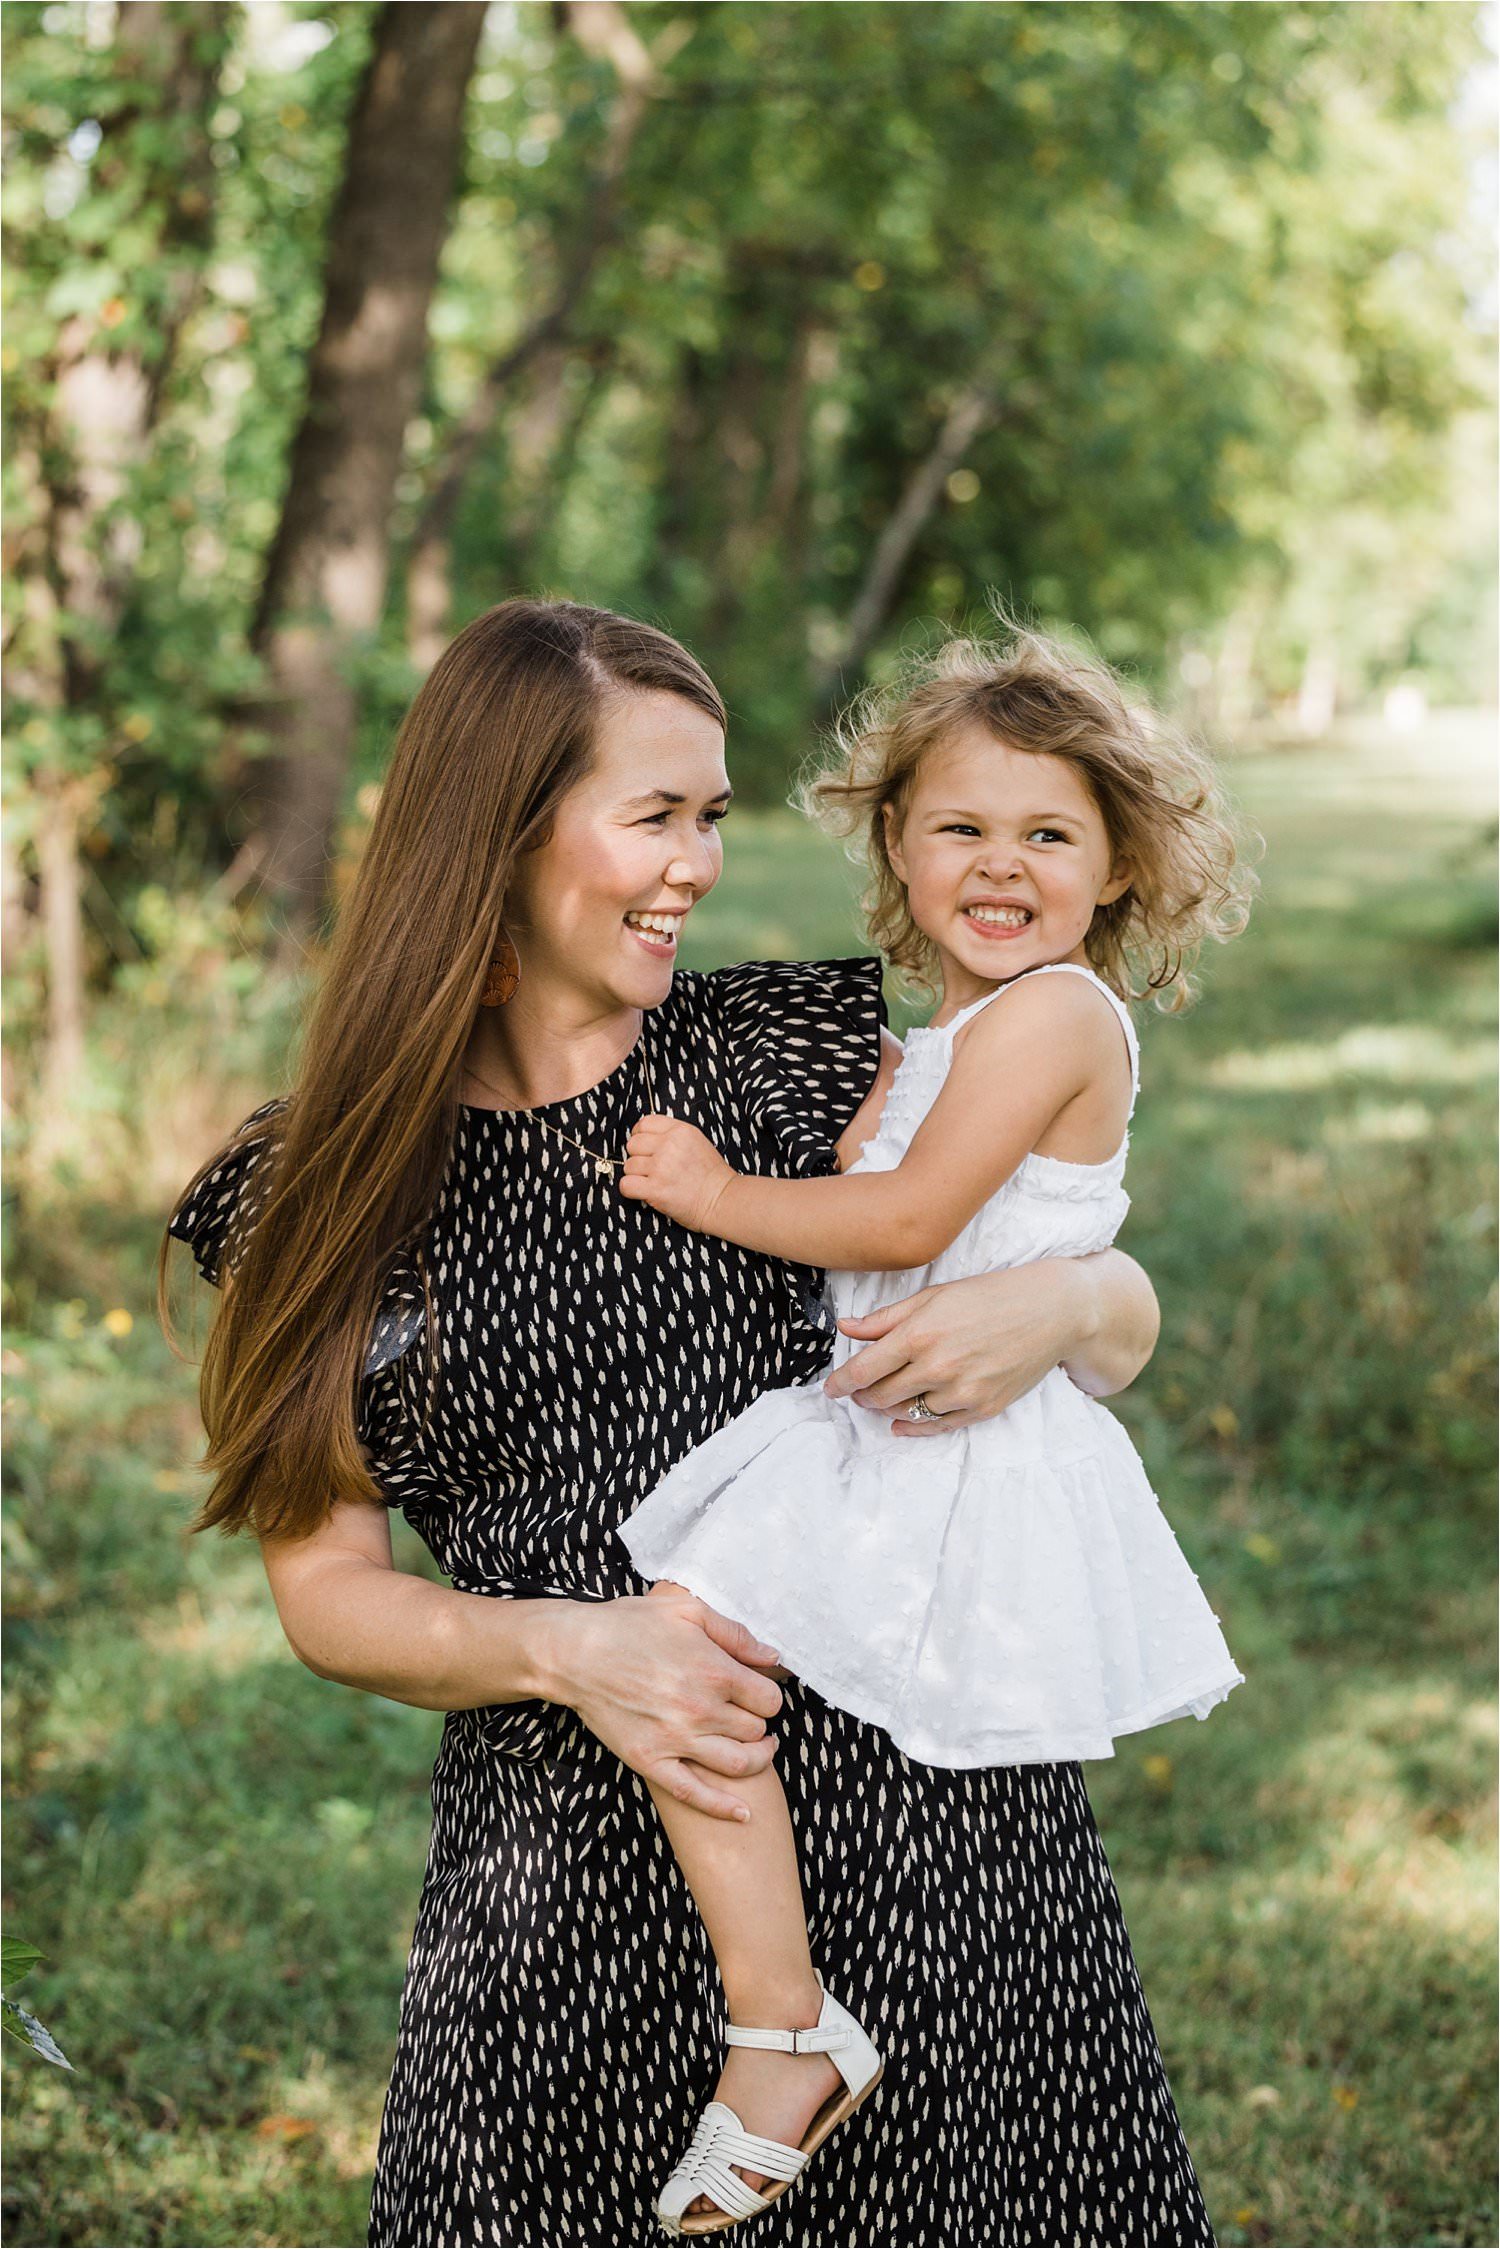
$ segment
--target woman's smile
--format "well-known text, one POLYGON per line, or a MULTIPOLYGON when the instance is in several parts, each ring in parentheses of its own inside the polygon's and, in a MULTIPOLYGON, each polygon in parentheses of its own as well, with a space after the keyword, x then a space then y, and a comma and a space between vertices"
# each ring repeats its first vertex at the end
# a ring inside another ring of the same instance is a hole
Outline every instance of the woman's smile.
POLYGON ((670 958, 674 956, 689 907, 675 907, 628 911, 624 918, 625 927, 647 952, 657 958, 670 958))

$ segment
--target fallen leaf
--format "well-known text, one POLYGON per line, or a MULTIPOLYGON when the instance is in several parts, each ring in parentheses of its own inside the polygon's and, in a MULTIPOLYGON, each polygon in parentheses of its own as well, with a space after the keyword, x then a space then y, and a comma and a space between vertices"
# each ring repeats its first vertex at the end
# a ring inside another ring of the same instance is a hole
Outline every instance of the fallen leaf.
POLYGON ((315 2133, 319 2128, 315 2120, 288 2115, 272 2115, 262 2119, 257 2128, 257 2137, 268 2140, 296 2141, 315 2133))

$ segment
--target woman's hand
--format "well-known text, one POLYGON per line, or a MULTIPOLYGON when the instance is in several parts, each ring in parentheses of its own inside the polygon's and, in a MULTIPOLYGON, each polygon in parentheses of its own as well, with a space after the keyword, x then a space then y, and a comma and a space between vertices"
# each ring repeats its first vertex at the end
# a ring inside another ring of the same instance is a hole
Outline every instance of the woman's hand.
POLYGON ((684 1120, 654 1114, 641 1117, 628 1138, 619 1191, 628 1198, 645 1201, 658 1211, 697 1232, 710 1229, 715 1203, 736 1174, 701 1131, 684 1120))
POLYGON ((860 1319, 840 1321, 841 1332, 867 1344, 825 1380, 824 1391, 892 1416, 892 1433, 914 1437, 940 1435, 1002 1411, 1060 1363, 1090 1395, 1109 1395, 1133 1379, 1154 1348, 1158 1312, 1148 1279, 1131 1258, 1113 1249, 1087 1257, 1051 1259, 932 1286, 860 1319), (910 1421, 903 1410, 920 1394, 940 1419, 910 1421))
POLYGON ((722 1819, 747 1819, 748 1809, 739 1797, 713 1785, 710 1775, 741 1777, 765 1770, 774 1757, 776 1742, 765 1723, 781 1709, 781 1693, 767 1673, 780 1663, 776 1652, 676 1583, 662 1580, 647 1594, 599 1602, 556 1602, 547 1661, 547 1698, 568 1705, 622 1762, 684 1803, 722 1819))

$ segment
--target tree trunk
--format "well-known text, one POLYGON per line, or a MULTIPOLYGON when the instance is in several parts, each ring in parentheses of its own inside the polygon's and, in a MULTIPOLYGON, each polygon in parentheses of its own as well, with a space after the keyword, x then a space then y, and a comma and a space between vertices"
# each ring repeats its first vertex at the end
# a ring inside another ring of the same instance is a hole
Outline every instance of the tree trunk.
POLYGON ((655 55, 643 44, 618 0, 560 0, 555 13, 589 54, 605 58, 615 72, 618 90, 612 108, 603 158, 587 196, 578 235, 563 258, 552 298, 514 341, 490 366, 470 406, 451 430, 413 536, 407 568, 407 643, 413 663, 426 671, 445 645, 451 625, 451 537, 467 480, 517 379, 541 360, 559 382, 564 355, 559 348, 597 262, 616 232, 619 192, 630 151, 656 85, 658 64, 690 35, 687 24, 671 24, 659 38, 655 55))
POLYGON ((1313 739, 1326 734, 1336 715, 1338 698, 1339 652, 1337 642, 1326 632, 1314 640, 1306 654, 1296 701, 1296 723, 1301 733, 1313 739))
POLYGON ((510 432, 510 499, 505 539, 515 585, 525 589, 540 568, 546 570, 550 550, 545 535, 566 492, 586 427, 609 381, 616 359, 616 338, 604 338, 570 354, 559 347, 559 362, 584 360, 584 376, 565 386, 560 371, 538 385, 528 408, 524 406, 510 432))
POLYGON ((1238 601, 1222 633, 1214 673, 1212 696, 1214 730, 1220 738, 1235 745, 1241 741, 1254 713, 1256 643, 1265 612, 1264 599, 1257 594, 1245 594, 1238 601))
POLYGON ((959 466, 978 434, 995 420, 999 408, 993 382, 979 379, 959 392, 930 451, 911 471, 894 510, 881 532, 862 586, 846 620, 837 653, 814 667, 814 686, 820 705, 827 708, 845 670, 859 671, 888 614, 910 555, 937 503, 948 476, 959 466))
POLYGON ((485 13, 482 0, 437 0, 419 7, 386 0, 352 118, 345 171, 328 234, 323 317, 310 360, 306 405, 294 445, 280 524, 270 552, 251 638, 266 664, 270 695, 263 714, 272 748, 251 770, 247 794, 265 837, 263 861, 267 885, 285 917, 277 950, 295 955, 318 927, 325 901, 329 844, 352 751, 356 715, 351 666, 362 637, 374 633, 382 613, 388 575, 390 509, 408 422, 418 401, 430 303, 448 218, 468 87, 485 13))
MULTIPOLYGON (((162 5, 159 0, 124 0, 116 15, 114 67, 119 78, 153 92, 110 113, 96 161, 96 179, 126 210, 156 212, 150 357, 137 345, 111 345, 106 317, 74 313, 63 322, 52 351, 54 382, 47 427, 36 450, 39 529, 11 678, 33 701, 57 711, 83 708, 97 701, 112 642, 130 597, 141 543, 140 526, 128 507, 121 507, 160 413, 181 329, 198 295, 212 231, 215 180, 206 123, 229 39, 230 9, 220 0, 202 6, 162 5)), ((45 764, 34 777, 37 805, 35 840, 47 988, 47 1029, 41 1076, 48 1113, 64 1109, 83 1049, 85 954, 78 850, 80 829, 102 786, 98 773, 71 770, 62 762, 45 764)))
POLYGON ((84 1048, 84 964, 78 831, 79 801, 76 787, 64 779, 38 777, 35 839, 47 970, 46 1038, 40 1076, 41 1118, 62 1119, 81 1068, 84 1048))

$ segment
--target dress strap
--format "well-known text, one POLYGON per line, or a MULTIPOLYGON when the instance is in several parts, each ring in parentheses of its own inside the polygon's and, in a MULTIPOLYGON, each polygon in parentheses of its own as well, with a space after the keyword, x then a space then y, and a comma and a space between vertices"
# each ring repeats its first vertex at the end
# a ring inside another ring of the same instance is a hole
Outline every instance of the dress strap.
POLYGON ((1022 971, 1015 977, 962 1010, 943 1028, 950 1036, 969 1022, 974 1016, 1025 978, 1045 973, 1068 972, 1083 975, 1097 987, 1114 1008, 1125 1035, 1131 1072, 1132 1093, 1129 1115, 1133 1116, 1139 1089, 1139 1045, 1135 1026, 1124 1003, 1108 984, 1086 965, 1073 962, 1040 963, 1034 968, 1022 971))

